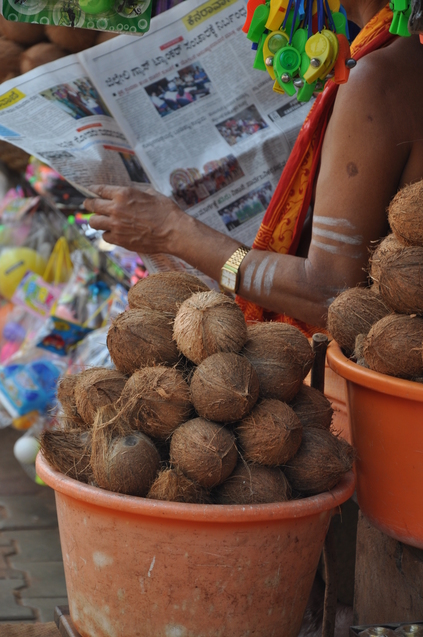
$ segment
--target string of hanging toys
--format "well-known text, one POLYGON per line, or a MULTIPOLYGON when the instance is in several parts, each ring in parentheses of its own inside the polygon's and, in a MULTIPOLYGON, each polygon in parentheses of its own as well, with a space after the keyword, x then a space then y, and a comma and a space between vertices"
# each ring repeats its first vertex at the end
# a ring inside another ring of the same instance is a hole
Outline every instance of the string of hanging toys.
MULTIPOLYGON (((326 82, 330 80, 338 84, 346 83, 351 69, 356 66, 356 62, 351 56, 349 31, 346 13, 339 0, 248 0, 246 21, 242 29, 252 43, 252 49, 256 51, 253 67, 263 71, 267 71, 274 82, 273 90, 279 93, 297 97, 299 102, 308 102, 312 96, 323 91, 326 82)), ((411 0, 392 0, 390 7, 394 13, 390 32, 396 35, 410 36, 407 26, 411 10, 411 0)))

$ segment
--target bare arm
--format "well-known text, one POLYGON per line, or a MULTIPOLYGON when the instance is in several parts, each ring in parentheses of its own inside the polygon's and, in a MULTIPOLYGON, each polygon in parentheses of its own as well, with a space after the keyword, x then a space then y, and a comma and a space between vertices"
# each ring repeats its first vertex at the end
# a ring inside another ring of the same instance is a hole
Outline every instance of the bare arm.
MULTIPOLYGON (((408 133, 406 126, 398 125, 398 94, 390 90, 377 62, 368 59, 360 61, 360 73, 355 73, 347 85, 340 87, 325 139, 316 190, 311 244, 306 258, 253 250, 242 263, 240 295, 268 309, 317 325, 323 324, 327 307, 333 297, 342 289, 356 284, 365 278, 364 268, 367 264, 369 243, 387 233, 386 208, 397 189, 410 152, 410 145, 400 144, 408 133)), ((219 281, 221 267, 240 244, 183 213, 174 202, 150 189, 100 187, 96 189, 101 198, 86 201, 86 208, 96 214, 91 221, 92 227, 106 231, 105 240, 142 253, 167 252, 179 257, 219 281)))

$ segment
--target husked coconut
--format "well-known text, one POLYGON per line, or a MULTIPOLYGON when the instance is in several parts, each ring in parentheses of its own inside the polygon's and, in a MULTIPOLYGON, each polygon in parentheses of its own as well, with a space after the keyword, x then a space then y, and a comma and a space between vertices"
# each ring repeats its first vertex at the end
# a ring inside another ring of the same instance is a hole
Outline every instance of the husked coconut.
POLYGON ((112 359, 117 369, 126 374, 131 374, 142 367, 159 364, 172 365, 178 362, 179 355, 176 345, 172 337, 172 324, 167 315, 148 308, 139 309, 127 310, 117 317, 109 329, 107 339, 107 345, 112 359))
POLYGON ((183 474, 179 469, 167 468, 160 472, 151 487, 147 496, 149 498, 164 501, 190 503, 203 504, 207 504, 211 503, 211 499, 207 491, 198 484, 183 474))
POLYGON ((131 309, 141 309, 146 307, 150 309, 169 314, 171 317, 175 317, 177 312, 184 301, 196 293, 209 291, 208 286, 203 283, 198 277, 185 273, 179 272, 164 272, 150 275, 144 279, 137 282, 128 292, 128 304, 131 309))
POLYGON ((180 426, 174 433, 171 440, 170 457, 172 464, 188 477, 207 489, 214 487, 224 481, 232 472, 237 462, 238 454, 235 442, 235 437, 229 430, 222 426, 208 421, 202 418, 195 418, 180 426))
POLYGON ((370 369, 381 373, 408 379, 423 375, 423 362, 422 358, 423 342, 423 318, 413 316, 392 314, 382 319, 373 326, 366 339, 363 350, 365 360, 370 369))
POLYGON ((262 399, 253 409, 236 427, 236 432, 242 451, 243 458, 250 462, 270 466, 276 466, 287 463, 297 452, 301 442, 302 432, 301 422, 291 407, 284 403, 275 399, 262 399))
POLYGON ((401 243, 407 246, 423 246, 423 179, 421 181, 408 185, 401 189, 396 195, 391 202, 388 211, 388 219, 393 232, 401 243))
POLYGON ((234 353, 219 353, 206 358, 197 368, 193 374, 190 387, 192 402, 199 416, 208 420, 227 423, 236 421, 241 419, 249 413, 258 399, 259 391, 259 383, 256 372, 251 364, 246 358, 234 353))
POLYGON ((329 331, 338 344, 345 352, 347 356, 351 356, 354 350, 355 344, 355 340, 358 334, 367 334, 374 323, 391 312, 390 310, 379 295, 369 288, 355 287, 357 288, 351 288, 341 293, 332 303, 328 309, 328 317, 327 326, 329 331))
POLYGON ((286 477, 281 469, 253 464, 247 465, 240 463, 228 479, 223 484, 218 487, 214 493, 214 500, 217 504, 230 505, 242 505, 261 504, 281 502, 286 502, 291 497, 291 488, 286 477))
POLYGON ((260 395, 264 398, 273 398, 286 402, 291 401, 299 390, 303 380, 311 369, 314 357, 312 350, 307 338, 297 328, 287 324, 275 322, 253 324, 248 326, 248 338, 241 353, 248 359, 253 366, 258 376, 260 385, 260 395))
POLYGON ((214 291, 196 293, 186 300, 181 306, 176 316, 174 326, 174 337, 180 351, 190 360, 198 364, 208 357, 219 352, 240 352, 247 338, 247 328, 242 311, 234 301, 225 295, 214 291))

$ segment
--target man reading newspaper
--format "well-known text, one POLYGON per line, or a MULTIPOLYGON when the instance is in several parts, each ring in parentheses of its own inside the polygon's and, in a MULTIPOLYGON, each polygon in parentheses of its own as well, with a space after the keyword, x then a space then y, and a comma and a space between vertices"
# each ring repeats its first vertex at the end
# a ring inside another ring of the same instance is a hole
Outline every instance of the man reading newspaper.
POLYGON ((85 201, 86 210, 95 213, 90 222, 93 228, 105 231, 105 240, 140 253, 168 253, 179 257, 221 283, 227 289, 237 293, 248 320, 281 320, 298 324, 307 334, 324 325, 327 307, 339 292, 364 280, 369 246, 388 232, 386 208, 399 188, 423 178, 423 48, 417 36, 398 38, 388 33, 393 14, 384 0, 343 0, 349 18, 362 28, 352 46, 352 55, 359 63, 346 84, 339 87, 331 82, 317 99, 303 127, 268 208, 252 249, 243 248, 240 242, 209 227, 184 213, 173 200, 162 195, 147 185, 137 187, 95 186, 90 189, 99 197, 85 201), (234 256, 233 261, 240 274, 233 279, 225 277, 225 264, 234 256))

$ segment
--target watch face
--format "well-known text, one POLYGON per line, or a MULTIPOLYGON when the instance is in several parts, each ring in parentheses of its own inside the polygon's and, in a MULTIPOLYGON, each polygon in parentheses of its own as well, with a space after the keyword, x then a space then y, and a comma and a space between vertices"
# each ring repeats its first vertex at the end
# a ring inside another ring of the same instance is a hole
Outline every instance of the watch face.
POLYGON ((225 288, 229 290, 234 292, 236 289, 236 281, 237 279, 236 274, 224 268, 222 269, 221 278, 221 285, 225 288))

